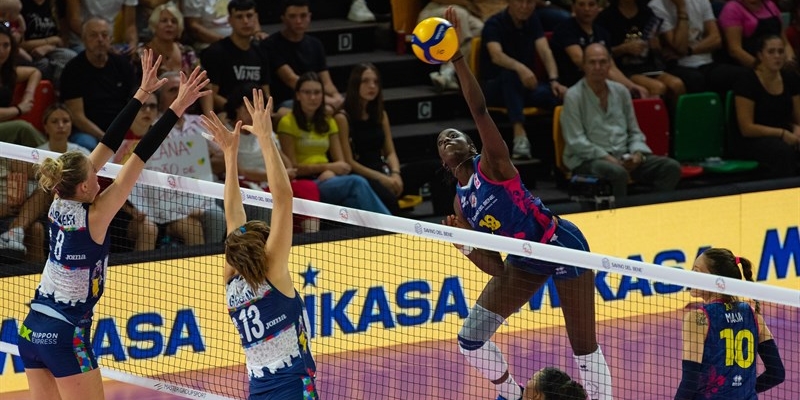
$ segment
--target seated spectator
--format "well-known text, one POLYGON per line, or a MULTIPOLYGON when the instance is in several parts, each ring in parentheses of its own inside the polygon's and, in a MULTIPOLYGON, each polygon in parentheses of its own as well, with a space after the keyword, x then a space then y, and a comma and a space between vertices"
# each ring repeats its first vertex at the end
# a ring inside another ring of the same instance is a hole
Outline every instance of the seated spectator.
POLYGON ((25 50, 31 55, 33 64, 42 74, 42 78, 51 81, 57 90, 60 86, 60 80, 62 72, 65 66, 77 53, 66 47, 61 37, 61 33, 52 0, 26 0, 23 4, 22 13, 26 26, 24 41, 20 42, 20 47, 25 50))
MULTIPOLYGON (((754 68, 756 63, 756 54, 759 40, 765 36, 776 35, 785 38, 781 18, 781 12, 772 0, 731 0, 726 2, 719 17, 719 24, 723 32, 725 45, 730 61, 748 68, 754 68)), ((794 62, 795 56, 794 50, 787 42, 786 49, 787 60, 794 62)))
POLYGON ((535 0, 510 0, 506 9, 494 15, 487 20, 482 33, 480 67, 482 84, 488 105, 502 105, 508 109, 508 117, 512 125, 513 135, 513 144, 512 157, 518 159, 531 159, 530 142, 525 129, 525 117, 522 110, 526 106, 532 106, 552 109, 567 90, 560 82, 554 57, 535 11, 535 0), (548 77, 538 77, 532 72, 537 55, 545 67, 548 77), (535 48, 537 53, 530 51, 535 48))
POLYGON ((401 166, 393 142, 389 119, 384 107, 380 74, 376 66, 370 63, 360 63, 352 69, 348 82, 344 106, 334 117, 339 129, 339 136, 344 159, 351 167, 351 171, 366 178, 385 206, 395 215, 401 212, 397 199, 403 195, 418 195, 422 186, 428 183, 435 214, 443 215, 452 209, 452 199, 455 194, 453 186, 445 182, 444 178, 432 172, 442 169, 440 161, 435 159, 415 161, 401 166))
MULTIPOLYGON (((158 228, 158 235, 150 237, 153 247, 178 242, 189 246, 206 244, 204 222, 210 222, 214 219, 203 215, 209 211, 220 219, 214 225, 219 232, 225 224, 214 200, 206 197, 149 186, 136 185, 128 201, 135 207, 136 212, 154 221, 158 228)), ((132 154, 134 148, 158 118, 159 95, 147 97, 130 128, 120 149, 115 156, 114 162, 123 165, 132 154)), ((173 129, 159 149, 146 165, 146 169, 169 173, 169 169, 164 171, 165 165, 174 165, 180 168, 186 167, 177 156, 172 161, 169 150, 162 150, 170 142, 189 135, 196 135, 192 149, 201 152, 205 142, 200 135, 201 126, 198 117, 181 116, 196 120, 197 131, 188 130, 185 119, 178 130, 173 129)), ((201 177, 200 172, 188 173, 181 171, 180 175, 197 178, 201 177)), ((211 172, 209 167, 205 178, 211 180, 211 172)), ((209 159, 210 155, 205 154, 205 158, 209 159)))
POLYGON ((202 100, 203 112, 207 114, 212 110, 219 111, 223 110, 228 94, 244 83, 252 82, 258 84, 267 96, 270 91, 270 75, 269 60, 266 53, 252 40, 258 26, 258 18, 254 0, 231 0, 228 4, 229 22, 232 29, 231 35, 209 46, 201 55, 201 64, 207 71, 213 95, 202 100))
POLYGON ((652 95, 667 97, 668 103, 674 106, 679 96, 685 93, 685 87, 680 79, 663 71, 664 67, 663 61, 660 56, 660 47, 657 29, 660 22, 647 5, 647 0, 612 0, 609 7, 605 8, 597 18, 597 24, 607 30, 610 35, 610 42, 606 44, 610 49, 614 58, 614 62, 621 72, 633 82, 642 86, 652 95))
POLYGON ((654 15, 662 21, 659 31, 664 57, 667 64, 666 72, 681 79, 688 93, 711 91, 717 92, 723 98, 742 74, 746 71, 743 67, 714 62, 711 54, 720 49, 721 39, 717 23, 708 0, 651 0, 648 5, 653 11, 654 15))
POLYGON ((736 115, 741 138, 737 138, 734 146, 735 156, 758 161, 765 169, 769 177, 789 177, 798 175, 800 163, 800 83, 796 74, 783 69, 786 62, 785 43, 781 36, 773 35, 762 39, 757 55, 756 67, 744 75, 734 88, 736 115))
POLYGON ((35 91, 41 79, 41 74, 36 68, 28 66, 18 66, 15 61, 18 48, 17 43, 13 38, 10 28, 0 23, 0 48, 8 50, 0 53, 0 141, 33 147, 37 147, 45 141, 44 137, 28 122, 14 119, 30 111, 33 107, 33 100, 35 91), (13 105, 13 98, 17 85, 25 83, 25 91, 19 103, 13 105))
MULTIPOLYGON (((138 4, 136 7, 136 25, 140 41, 148 41, 152 39, 153 34, 153 30, 150 26, 149 20, 155 8, 168 3, 172 3, 180 8, 182 3, 185 3, 185 0, 180 0, 176 2, 173 0, 139 0, 138 4)), ((183 24, 184 20, 181 20, 181 24, 183 24)))
POLYGON ((5 255, 5 258, 16 259, 20 261, 39 262, 44 260, 46 256, 45 245, 45 232, 44 227, 39 220, 46 210, 50 203, 51 197, 41 189, 37 188, 31 168, 27 165, 4 158, 0 158, 0 233, 0 251, 6 252, 11 251, 19 255, 5 255))
MULTIPOLYGON (((140 45, 133 57, 133 65, 137 65, 143 49, 152 49, 156 56, 162 56, 162 62, 160 68, 159 75, 167 71, 180 71, 188 76, 195 67, 199 64, 199 60, 192 48, 184 45, 180 42, 184 28, 184 17, 176 5, 171 2, 154 7, 147 23, 153 35, 149 41, 140 45)), ((137 71, 136 76, 141 75, 141 71, 137 71)))
POLYGON ((788 10, 790 13, 790 21, 784 32, 788 44, 792 47, 795 58, 800 52, 800 1, 792 1, 792 7, 788 10))
MULTIPOLYGON (((269 191, 269 183, 266 178, 266 167, 257 138, 249 131, 244 129, 240 131, 238 154, 238 168, 241 186, 269 191)), ((258 89, 257 85, 251 83, 243 85, 231 93, 226 104, 226 115, 230 116, 228 126, 232 129, 239 120, 244 125, 252 125, 252 115, 248 111, 244 102, 245 97, 253 101, 253 91, 258 89)), ((288 157, 281 150, 281 157, 288 173, 294 197, 315 201, 320 201, 320 194, 318 186, 312 179, 296 179, 297 169, 293 167, 288 157)), ((302 232, 309 233, 319 231, 319 219, 296 214, 294 218, 294 230, 296 234, 302 232)), ((253 206, 245 204, 246 215, 269 223, 271 218, 271 209, 253 206)), ((279 145, 278 137, 273 131, 273 140, 279 145)))
MULTIPOLYGON (((13 39, 19 44, 25 40, 27 25, 25 18, 21 15, 23 7, 21 0, 0 0, 0 20, 7 24, 11 31, 13 39)), ((29 63, 33 60, 31 56, 24 47, 20 47, 17 56, 21 62, 29 63)))
POLYGON ((308 0, 286 0, 283 5, 281 20, 284 26, 282 30, 269 36, 262 44, 270 58, 269 63, 271 71, 271 94, 274 101, 276 112, 275 118, 279 118, 288 113, 292 110, 292 101, 295 97, 295 89, 299 76, 307 72, 315 72, 323 82, 324 92, 324 103, 327 113, 331 115, 340 108, 343 102, 343 98, 334 84, 328 70, 324 48, 320 40, 312 36, 306 34, 311 20, 311 14, 308 0))
MULTIPOLYGON (((418 22, 431 17, 442 17, 446 8, 452 6, 458 14, 460 23, 458 35, 461 53, 468 59, 470 58, 472 38, 480 36, 484 25, 483 21, 479 15, 479 11, 473 1, 451 0, 430 0, 430 2, 423 7, 418 17, 418 22)), ((448 62, 441 65, 439 71, 429 73, 432 82, 436 89, 441 90, 448 89, 453 90, 457 90, 459 86, 455 74, 455 70, 452 63, 448 62)))
MULTIPOLYGON (((189 31, 194 49, 202 55, 202 51, 206 49, 211 44, 231 35, 232 29, 230 24, 227 6, 230 4, 226 1, 210 0, 183 0, 183 6, 182 8, 185 19, 185 25, 189 31)), ((254 35, 254 39, 263 40, 268 36, 266 32, 261 31, 261 26, 256 15, 254 35)))
POLYGON ((136 25, 136 7, 139 0, 106 0, 98 1, 76 0, 66 0, 66 16, 70 31, 70 40, 69 47, 78 53, 84 50, 86 38, 82 37, 85 21, 95 18, 103 19, 111 28, 119 28, 110 30, 110 41, 113 45, 110 50, 119 55, 129 57, 136 51, 139 41, 138 31, 136 25))
POLYGON ((564 165, 575 173, 592 175, 606 179, 611 183, 613 195, 618 198, 627 196, 629 180, 639 183, 651 184, 655 191, 669 191, 675 188, 681 176, 680 164, 675 160, 665 157, 655 156, 645 142, 645 137, 638 125, 629 91, 619 83, 609 80, 611 61, 609 53, 604 45, 598 43, 587 46, 582 57, 584 65, 584 77, 567 91, 560 119, 565 145, 563 157, 564 165))
POLYGON ((587 394, 582 385, 573 379, 566 373, 554 367, 546 367, 536 372, 528 381, 525 386, 522 399, 553 400, 586 400, 587 394))
MULTIPOLYGON (((580 80, 583 74, 583 58, 584 50, 589 44, 598 43, 610 48, 611 38, 609 33, 595 21, 600 11, 597 0, 574 0, 573 5, 573 11, 574 17, 563 23, 554 31, 551 40, 551 45, 556 63, 558 67, 559 82, 570 87, 580 80)), ((622 84, 637 97, 649 97, 650 93, 646 88, 628 79, 617 67, 612 58, 608 77, 613 80, 622 84)))
POLYGON ((277 130, 281 147, 293 166, 297 168, 297 177, 316 179, 320 192, 320 198, 322 202, 386 214, 391 214, 363 177, 358 175, 350 175, 351 167, 345 162, 338 134, 338 127, 334 119, 325 113, 323 84, 321 79, 315 72, 308 72, 298 78, 296 86, 296 95, 291 113, 287 114, 280 119, 277 130))
POLYGON ((109 23, 100 18, 92 17, 83 24, 83 41, 86 49, 68 62, 62 74, 61 99, 72 112, 74 133, 69 140, 90 150, 95 147, 113 120, 127 103, 131 93, 135 90, 134 74, 133 67, 127 59, 111 52, 110 31, 109 23))

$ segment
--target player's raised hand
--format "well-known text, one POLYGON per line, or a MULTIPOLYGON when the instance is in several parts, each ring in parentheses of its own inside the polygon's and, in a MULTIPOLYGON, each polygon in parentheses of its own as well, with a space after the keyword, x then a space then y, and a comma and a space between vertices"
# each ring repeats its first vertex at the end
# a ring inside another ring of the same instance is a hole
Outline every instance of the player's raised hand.
POLYGON ((259 89, 253 89, 253 100, 252 104, 248 98, 244 98, 244 103, 252 118, 252 125, 246 125, 241 127, 260 138, 266 138, 271 140, 272 128, 272 122, 271 118, 273 101, 272 97, 268 97, 265 102, 263 91, 259 89))
POLYGON ((160 55, 153 61, 153 53, 152 49, 145 49, 142 53, 141 59, 142 73, 142 79, 140 87, 142 90, 148 94, 152 94, 167 82, 167 78, 158 79, 158 71, 163 57, 160 55))
POLYGON ((233 155, 237 154, 239 145, 240 133, 243 121, 239 120, 232 131, 228 129, 215 113, 212 112, 207 115, 201 115, 202 123, 208 131, 210 135, 204 133, 203 136, 217 144, 223 152, 226 159, 233 155))
POLYGON ((177 96, 170 107, 180 118, 185 110, 201 97, 211 94, 212 90, 200 90, 209 84, 210 80, 206 78, 206 70, 202 70, 198 65, 187 78, 183 72, 180 72, 181 82, 177 96))

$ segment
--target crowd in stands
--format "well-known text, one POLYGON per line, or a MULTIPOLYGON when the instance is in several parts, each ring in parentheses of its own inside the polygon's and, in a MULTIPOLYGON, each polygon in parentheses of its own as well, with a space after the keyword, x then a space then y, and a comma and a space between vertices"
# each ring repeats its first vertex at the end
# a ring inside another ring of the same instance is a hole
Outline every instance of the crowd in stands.
MULTIPOLYGON (((267 32, 259 19, 261 3, 253 0, 0 0, 0 141, 55 151, 91 151, 137 88, 140 78, 139 57, 148 48, 162 58, 159 76, 168 82, 142 107, 125 141, 130 149, 176 96, 181 73, 187 74, 199 65, 206 70, 213 95, 204 97, 181 117, 166 142, 177 143, 194 138, 205 144, 194 150, 209 162, 185 175, 217 181, 225 174, 220 149, 201 138, 200 114, 214 110, 231 126, 248 116, 242 101, 256 87, 273 96, 275 136, 297 197, 390 214, 401 214, 398 199, 430 183, 438 213, 449 213, 455 189, 430 178, 438 163, 404 164, 395 151, 378 68, 368 63, 354 66, 348 82, 333 82, 321 40, 308 34, 313 6, 308 0, 282 0, 279 31, 267 32), (37 88, 46 82, 57 92, 55 104, 33 104, 37 88)), ((459 15, 461 49, 474 68, 490 106, 501 108, 510 127, 512 158, 532 159, 531 145, 552 132, 531 132, 526 117, 552 114, 559 106, 564 145, 563 164, 572 172, 592 174, 610 181, 616 196, 625 196, 630 183, 643 183, 658 191, 674 190, 682 174, 679 162, 652 152, 634 114, 632 102, 640 98, 661 98, 674 118, 679 98, 688 93, 715 92, 723 102, 731 91, 737 131, 729 137, 727 156, 758 161, 766 177, 797 176, 800 159, 800 84, 796 55, 800 49, 800 0, 790 4, 768 0, 611 0, 607 5, 594 0, 551 1, 533 0, 421 0, 419 19, 440 15, 451 5, 459 15)), ((190 245, 221 242, 224 213, 215 201, 139 187, 111 225, 125 243, 116 243, 116 250, 149 250, 176 242, 190 245), (166 198, 182 207, 157 207, 166 198)), ((23 251, 31 262, 44 259, 42 218, 50 195, 35 187, 31 168, 0 158, 0 249, 23 251)), ((243 187, 269 190, 257 142, 243 133, 239 159, 243 187)), ((441 91, 459 88, 451 62, 430 75, 432 84, 441 91)), ((352 0, 347 17, 356 23, 376 20, 364 0, 352 0)), ((295 232, 319 231, 319 220, 298 217, 295 232)), ((147 168, 175 173, 153 159, 147 168)), ((268 221, 268 209, 257 216, 268 221)))

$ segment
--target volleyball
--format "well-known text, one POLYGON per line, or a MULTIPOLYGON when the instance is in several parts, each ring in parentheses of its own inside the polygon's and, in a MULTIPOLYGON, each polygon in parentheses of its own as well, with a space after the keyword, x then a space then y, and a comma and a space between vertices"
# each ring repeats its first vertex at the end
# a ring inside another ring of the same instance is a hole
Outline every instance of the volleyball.
POLYGON ((414 29, 412 35, 411 47, 415 55, 421 60, 430 64, 439 64, 444 63, 450 60, 458 49, 459 46, 457 34, 454 27, 448 20, 437 17, 431 17, 421 21, 414 29))

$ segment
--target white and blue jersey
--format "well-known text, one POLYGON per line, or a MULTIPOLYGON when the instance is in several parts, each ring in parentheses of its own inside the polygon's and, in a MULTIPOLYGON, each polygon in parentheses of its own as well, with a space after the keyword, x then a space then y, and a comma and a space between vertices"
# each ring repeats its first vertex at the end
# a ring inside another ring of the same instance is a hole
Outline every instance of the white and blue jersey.
POLYGON ((759 329, 755 314, 750 304, 743 302, 726 303, 718 301, 704 304, 701 309, 705 314, 709 325, 705 340, 699 389, 694 398, 706 400, 725 400, 732 399, 753 400, 757 399, 755 387, 756 377, 756 358, 759 335, 759 329))
POLYGON ((110 240, 107 234, 102 244, 95 243, 90 234, 88 217, 90 204, 57 198, 51 204, 48 215, 49 222, 49 255, 43 271, 40 284, 37 289, 30 308, 55 318, 61 319, 75 326, 83 326, 90 325, 92 321, 93 309, 103 294, 106 278, 110 240))
POLYGON ((264 282, 254 291, 240 275, 236 275, 227 283, 226 296, 229 314, 240 336, 246 359, 246 365, 249 373, 251 398, 256 398, 255 393, 263 393, 265 398, 269 398, 270 393, 280 391, 282 387, 295 385, 306 379, 311 398, 316 398, 313 382, 316 370, 315 362, 311 353, 308 316, 301 296, 296 291, 293 298, 287 297, 268 282, 264 282))
MULTIPOLYGON (((508 180, 501 182, 496 182, 489 179, 479 169, 481 155, 476 155, 473 160, 474 173, 465 186, 456 185, 456 193, 463 216, 474 230, 520 239, 588 251, 588 243, 578 228, 570 222, 556 217, 542 202, 538 197, 533 196, 523 184, 519 174, 508 180)), ((552 275, 556 279, 573 278, 586 270, 580 268, 514 255, 508 255, 505 262, 533 273, 552 275)))

